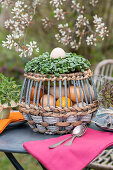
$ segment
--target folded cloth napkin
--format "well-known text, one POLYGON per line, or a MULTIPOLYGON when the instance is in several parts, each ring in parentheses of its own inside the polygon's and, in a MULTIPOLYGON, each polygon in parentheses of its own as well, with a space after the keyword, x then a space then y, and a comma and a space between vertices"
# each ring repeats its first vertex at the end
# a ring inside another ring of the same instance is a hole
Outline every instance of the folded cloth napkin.
POLYGON ((19 112, 10 112, 9 118, 7 119, 0 120, 0 133, 2 133, 5 128, 12 122, 20 121, 24 120, 24 119, 23 115, 19 112))
POLYGON ((81 170, 85 167, 96 157, 105 149, 109 146, 113 144, 113 133, 109 132, 104 132, 95 130, 88 128, 86 132, 83 136, 79 138, 75 138, 75 139, 72 145, 68 146, 63 145, 63 144, 53 149, 49 149, 49 146, 62 140, 71 135, 64 135, 60 137, 56 138, 47 139, 47 140, 25 142, 23 145, 26 150, 34 157, 41 162, 44 166, 46 168, 49 170, 81 170))

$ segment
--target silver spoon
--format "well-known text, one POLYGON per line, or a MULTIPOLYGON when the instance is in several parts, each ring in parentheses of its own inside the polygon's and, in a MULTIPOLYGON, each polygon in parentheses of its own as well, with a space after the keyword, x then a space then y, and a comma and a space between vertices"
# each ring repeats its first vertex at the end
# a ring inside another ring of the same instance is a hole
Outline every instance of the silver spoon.
POLYGON ((67 140, 73 137, 71 136, 61 141, 50 146, 48 147, 51 149, 55 148, 63 143, 67 140))
MULTIPOLYGON (((77 137, 77 134, 80 135, 81 134, 81 129, 83 129, 84 126, 83 125, 80 125, 74 128, 74 129, 72 133, 74 135, 76 134, 76 137, 77 137), (80 134, 78 134, 78 130, 80 134), (76 130, 76 129, 78 129, 76 130), (80 130, 79 129, 80 129, 80 130)), ((71 136, 63 140, 50 146, 49 146, 50 149, 56 148, 57 146, 61 145, 63 143, 67 140, 74 137, 73 136, 71 136)), ((84 132, 84 133, 86 133, 84 132)), ((83 131, 83 130, 82 130, 83 131)), ((82 136, 82 135, 81 135, 82 136)))
POLYGON ((83 136, 83 135, 86 131, 88 127, 83 125, 78 125, 78 126, 74 128, 72 135, 73 133, 73 135, 69 142, 68 142, 64 145, 68 146, 72 144, 73 140, 77 137, 79 137, 83 136))

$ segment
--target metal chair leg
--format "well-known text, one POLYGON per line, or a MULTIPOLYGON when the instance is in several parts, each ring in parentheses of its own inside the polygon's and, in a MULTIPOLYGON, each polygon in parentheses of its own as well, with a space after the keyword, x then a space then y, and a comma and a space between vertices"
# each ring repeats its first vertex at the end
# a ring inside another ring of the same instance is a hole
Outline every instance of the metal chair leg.
POLYGON ((13 154, 8 152, 4 152, 7 157, 16 169, 17 170, 25 170, 23 168, 16 159, 13 155, 13 154))

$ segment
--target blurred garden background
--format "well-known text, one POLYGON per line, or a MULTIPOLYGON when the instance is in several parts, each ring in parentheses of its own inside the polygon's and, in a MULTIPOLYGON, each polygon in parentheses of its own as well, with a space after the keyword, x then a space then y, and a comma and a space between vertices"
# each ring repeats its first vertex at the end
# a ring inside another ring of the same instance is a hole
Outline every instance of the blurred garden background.
MULTIPOLYGON (((0 72, 8 76, 12 76, 19 84, 21 84, 23 80, 24 69, 25 63, 31 59, 31 58, 36 57, 46 51, 51 52, 53 48, 57 47, 61 47, 67 52, 75 52, 78 54, 82 55, 90 61, 92 66, 92 70, 94 70, 95 66, 101 61, 105 59, 113 59, 113 0, 99 0, 98 3, 97 7, 96 7, 92 10, 90 6, 87 6, 88 9, 90 13, 90 15, 94 15, 95 11, 99 16, 103 17, 104 22, 108 28, 109 32, 109 36, 105 37, 104 41, 100 42, 97 43, 97 46, 87 46, 85 42, 83 41, 79 49, 77 50, 70 48, 70 46, 65 46, 61 44, 56 40, 54 35, 56 31, 56 29, 54 25, 50 28, 44 29, 44 28, 41 22, 40 18, 42 18, 49 15, 52 19, 53 17, 53 13, 51 9, 51 7, 48 3, 44 2, 44 5, 42 5, 37 8, 37 12, 32 23, 29 28, 28 27, 26 31, 27 33, 27 41, 31 41, 31 40, 39 42, 38 43, 39 49, 39 53, 37 54, 33 53, 32 57, 20 58, 18 53, 16 53, 14 49, 10 50, 6 49, 8 48, 3 48, 2 43, 5 39, 7 34, 11 33, 10 32, 7 28, 7 31, 4 26, 4 22, 11 17, 10 9, 8 8, 3 8, 3 10, 0 6, 0 72)), ((23 166, 26 170, 34 170, 38 169, 40 170, 42 169, 35 159, 31 157, 33 156, 15 154, 17 159, 23 166)), ((0 170, 11 170, 15 169, 13 167, 3 153, 0 153, 0 170)), ((69 21, 73 20, 74 16, 72 16, 69 20, 69 21)), ((68 9, 68 5, 66 8, 68 9)))

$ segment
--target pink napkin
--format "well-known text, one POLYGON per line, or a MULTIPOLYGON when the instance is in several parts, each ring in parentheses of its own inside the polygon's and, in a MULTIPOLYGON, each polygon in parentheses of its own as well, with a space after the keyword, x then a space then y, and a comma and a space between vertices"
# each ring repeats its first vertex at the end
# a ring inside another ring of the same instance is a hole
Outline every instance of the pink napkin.
POLYGON ((41 162, 44 166, 46 168, 49 170, 81 170, 85 167, 96 157, 105 149, 109 146, 113 144, 113 133, 109 132, 103 132, 95 130, 88 128, 87 132, 80 138, 76 138, 71 146, 67 146, 63 145, 63 144, 58 147, 53 149, 49 149, 49 146, 64 139, 69 136, 70 136, 70 134, 61 136, 61 137, 49 139, 42 141, 37 141, 25 142, 23 145, 26 150, 34 157, 41 162))

